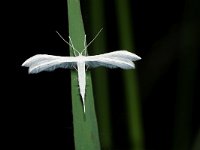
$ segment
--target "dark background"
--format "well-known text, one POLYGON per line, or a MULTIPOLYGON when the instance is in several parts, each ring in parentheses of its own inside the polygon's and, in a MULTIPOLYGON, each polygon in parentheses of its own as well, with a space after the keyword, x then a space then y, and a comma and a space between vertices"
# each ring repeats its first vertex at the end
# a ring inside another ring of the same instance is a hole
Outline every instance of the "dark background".
MULTIPOLYGON (((59 38, 55 32, 57 30, 67 38, 68 34, 67 9, 67 0, 59 1, 36 0, 34 1, 21 1, 13 3, 9 8, 10 12, 6 20, 9 33, 5 38, 8 42, 6 47, 9 47, 7 56, 14 56, 10 74, 5 76, 9 77, 6 83, 6 88, 9 92, 4 100, 8 103, 8 109, 6 109, 6 124, 8 128, 8 135, 9 146, 22 149, 38 148, 49 149, 73 149, 74 145, 73 138, 73 130, 71 104, 70 83, 70 70, 59 69, 53 72, 44 72, 34 75, 27 75, 27 68, 22 68, 21 65, 27 58, 36 54, 69 55, 68 46, 59 38)), ((198 103, 199 99, 199 61, 198 57, 200 48, 199 43, 199 1, 174 0, 162 1, 154 0, 150 1, 144 0, 133 0, 130 6, 135 12, 132 16, 134 24, 134 30, 136 53, 144 59, 136 64, 138 73, 140 91, 142 107, 142 114, 145 136, 145 146, 147 150, 172 149, 173 143, 173 134, 176 116, 178 99, 178 95, 185 97, 189 96, 185 103, 187 111, 183 109, 189 117, 188 123, 190 127, 189 142, 191 147, 188 150, 192 148, 200 126, 199 117, 200 112, 198 103), (185 30, 185 23, 186 23, 188 34, 192 32, 192 36, 188 36, 188 40, 183 39, 182 31, 185 30), (190 86, 181 94, 179 92, 180 86, 190 86), (183 84, 181 79, 184 75, 187 83, 183 84), (183 67, 188 68, 185 72, 181 72, 183 67), (185 63, 181 62, 185 58, 185 63), (182 41, 190 41, 187 43, 182 41), (187 9, 187 6, 192 8, 187 9)), ((116 97, 114 93, 122 90, 116 87, 116 81, 120 82, 120 75, 115 74, 122 72, 118 70, 116 71, 109 71, 109 76, 111 87, 110 91, 112 99, 111 113, 112 113, 114 149, 128 149, 128 140, 126 136, 126 125, 122 122, 117 124, 120 114, 117 109, 124 104, 119 101, 122 97, 116 97)), ((106 2, 106 24, 108 40, 108 48, 110 52, 118 49, 118 36, 115 24, 117 17, 114 11, 113 1, 106 2)), ((85 21, 86 33, 89 32, 89 14, 87 17, 87 1, 81 1, 85 21)))

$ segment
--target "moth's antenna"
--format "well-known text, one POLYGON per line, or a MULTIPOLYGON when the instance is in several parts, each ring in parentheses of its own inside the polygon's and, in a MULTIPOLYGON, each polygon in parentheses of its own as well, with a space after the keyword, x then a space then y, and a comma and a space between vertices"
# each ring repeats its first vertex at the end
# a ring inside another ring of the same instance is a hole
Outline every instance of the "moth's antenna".
POLYGON ((66 43, 74 50, 79 53, 79 51, 75 49, 72 42, 70 36, 69 38, 72 44, 71 44, 64 39, 58 31, 56 31, 56 32, 62 40, 66 43))
POLYGON ((100 30, 96 35, 89 43, 89 44, 86 45, 86 46, 81 53, 87 49, 88 46, 89 48, 89 46, 97 37, 103 29, 102 27, 100 30))
POLYGON ((85 51, 85 57, 87 53, 86 50, 87 43, 86 42, 86 35, 85 33, 84 40, 84 50, 81 52, 85 51))
POLYGON ((84 49, 87 45, 86 40, 86 35, 85 33, 84 40, 84 49))
POLYGON ((56 32, 62 40, 66 43, 72 48, 73 48, 72 45, 65 40, 57 30, 56 32))
POLYGON ((70 36, 68 36, 71 44, 72 45, 72 49, 74 49, 75 50, 74 53, 75 57, 76 55, 76 54, 75 51, 76 51, 79 55, 81 53, 77 50, 75 48, 72 41, 70 36))

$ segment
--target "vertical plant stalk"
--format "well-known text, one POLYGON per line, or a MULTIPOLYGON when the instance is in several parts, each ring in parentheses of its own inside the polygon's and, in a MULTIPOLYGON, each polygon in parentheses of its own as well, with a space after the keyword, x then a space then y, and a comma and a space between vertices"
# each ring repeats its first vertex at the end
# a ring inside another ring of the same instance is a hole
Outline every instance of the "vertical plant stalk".
MULTIPOLYGON (((97 110, 97 115, 99 123, 100 138, 101 144, 102 149, 112 149, 111 126, 109 98, 109 95, 108 90, 109 92, 108 78, 107 73, 105 69, 95 69, 94 71, 95 85, 95 92, 94 90, 95 95, 97 110), (101 112, 103 111, 104 113, 101 112)), ((104 18, 104 1, 102 0, 91 0, 89 1, 90 11, 91 25, 90 30, 91 28, 92 33, 95 33, 103 27, 104 29, 100 36, 98 38, 93 44, 92 48, 94 53, 97 54, 105 53, 106 45, 106 36, 102 33, 105 33, 104 18)))
MULTIPOLYGON (((141 116, 141 111, 140 100, 138 91, 138 87, 137 76, 135 70, 131 71, 128 71, 124 72, 124 81, 126 100, 126 106, 128 114, 128 118, 129 134, 131 145, 131 149, 138 150, 143 150, 144 148, 144 144, 143 139, 144 141, 143 132, 143 128, 141 116)), ((131 15, 130 17, 131 12, 129 7, 128 0, 116 0, 116 4, 118 27, 119 34, 120 40, 120 44, 123 49, 126 49, 130 51, 133 51, 134 47, 134 41, 132 28, 131 24, 131 15)))
POLYGON ((199 23, 199 19, 196 14, 199 14, 196 12, 200 12, 198 6, 198 0, 186 0, 185 3, 185 10, 180 37, 181 41, 179 59, 179 67, 178 78, 177 89, 178 87, 177 96, 177 101, 175 119, 174 137, 173 150, 181 149, 182 150, 186 150, 191 149, 192 125, 192 104, 194 99, 195 83, 196 76, 198 68, 197 63, 198 65, 198 41, 199 37, 198 36, 199 26, 198 21, 199 23))
MULTIPOLYGON (((87 72, 87 76, 86 83, 87 81, 86 90, 85 104, 86 106, 86 113, 84 114, 83 110, 83 106, 79 92, 78 82, 77 77, 77 72, 72 70, 71 75, 71 81, 72 97, 72 101, 73 121, 74 131, 75 149, 78 150, 100 150, 100 144, 99 139, 98 128, 95 111, 94 105, 93 92, 92 85, 91 76, 89 72, 87 72)), ((84 36, 85 34, 83 22, 81 13, 80 4, 79 0, 67 0, 68 4, 68 15, 69 31, 69 35, 71 38, 76 49, 80 50, 80 51, 84 49, 84 36)), ((70 55, 73 55, 73 51, 70 47, 70 55)))
POLYGON ((194 141, 194 146, 193 144, 192 150, 200 150, 200 127, 197 134, 197 135, 194 141))

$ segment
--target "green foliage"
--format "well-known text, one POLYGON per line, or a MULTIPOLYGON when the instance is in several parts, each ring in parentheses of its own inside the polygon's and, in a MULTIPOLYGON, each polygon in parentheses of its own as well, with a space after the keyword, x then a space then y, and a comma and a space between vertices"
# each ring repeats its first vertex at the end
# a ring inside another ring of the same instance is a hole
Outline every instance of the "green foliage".
MULTIPOLYGON (((73 116, 74 134, 75 146, 76 150, 98 150, 100 149, 100 145, 98 131, 98 126, 97 124, 95 111, 94 104, 93 93, 91 77, 89 72, 87 72, 87 78, 86 99, 85 97, 86 103, 86 112, 84 115, 83 109, 82 100, 81 102, 79 91, 77 77, 77 72, 72 70, 71 75, 72 100, 73 116)), ((82 17, 81 13, 79 0, 68 0, 68 11, 69 31, 69 35, 71 38, 76 49, 80 50, 84 49, 84 37, 85 33, 83 23, 82 17)), ((70 54, 71 55, 73 55, 72 48, 70 54)))
MULTIPOLYGON (((141 117, 141 113, 140 98, 138 92, 138 87, 136 70, 130 70, 128 71, 124 71, 124 83, 126 104, 126 108, 128 116, 127 115, 128 121, 129 133, 131 145, 131 149, 142 150, 144 149, 144 145, 143 138, 144 140, 142 121, 141 117)), ((118 24, 118 28, 120 40, 120 45, 123 49, 127 49, 129 51, 133 51, 134 49, 134 41, 132 27, 130 6, 128 3, 128 0, 117 0, 116 3, 116 7, 118 19, 117 18, 118 24)))
MULTIPOLYGON (((102 149, 112 149, 112 137, 111 124, 110 107, 109 102, 110 104, 109 86, 109 82, 107 70, 104 68, 98 68, 93 70, 93 78, 95 81, 94 88, 96 109, 97 111, 97 115, 101 145, 102 149)), ((93 35, 96 33, 103 27, 103 30, 96 41, 90 47, 92 51, 89 50, 89 54, 99 54, 106 53, 106 41, 107 39, 105 34, 106 30, 106 26, 104 26, 106 20, 105 19, 105 9, 104 5, 105 5, 103 0, 90 0, 88 1, 89 7, 90 23, 91 27, 89 27, 90 31, 93 35)))

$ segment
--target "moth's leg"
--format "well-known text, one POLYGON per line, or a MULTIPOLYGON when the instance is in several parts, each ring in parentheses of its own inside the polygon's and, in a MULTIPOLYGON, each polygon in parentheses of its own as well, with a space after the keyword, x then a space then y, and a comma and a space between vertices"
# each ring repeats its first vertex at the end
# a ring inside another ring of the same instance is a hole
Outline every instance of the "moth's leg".
POLYGON ((77 66, 73 66, 73 68, 77 71, 79 70, 75 67, 77 66))
POLYGON ((90 65, 86 65, 86 72, 88 70, 89 66, 90 65))

